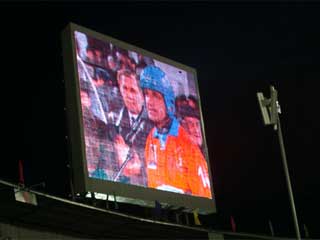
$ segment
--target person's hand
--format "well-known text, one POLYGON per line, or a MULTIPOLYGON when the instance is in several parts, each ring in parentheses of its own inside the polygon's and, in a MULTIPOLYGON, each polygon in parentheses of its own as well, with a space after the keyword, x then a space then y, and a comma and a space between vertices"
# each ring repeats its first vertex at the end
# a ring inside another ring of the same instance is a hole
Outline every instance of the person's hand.
POLYGON ((129 147, 125 142, 123 138, 119 133, 118 135, 116 135, 114 142, 115 151, 117 159, 119 166, 121 166, 126 159, 129 151, 129 147))
POLYGON ((126 166, 123 173, 127 176, 138 175, 140 174, 142 166, 142 163, 140 158, 138 154, 137 154, 134 150, 130 160, 129 161, 126 166))

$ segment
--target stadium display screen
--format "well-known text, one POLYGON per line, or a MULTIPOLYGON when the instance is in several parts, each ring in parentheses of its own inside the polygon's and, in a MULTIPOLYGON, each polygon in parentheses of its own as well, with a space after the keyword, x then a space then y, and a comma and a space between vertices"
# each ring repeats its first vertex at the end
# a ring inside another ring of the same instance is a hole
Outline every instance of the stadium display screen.
MULTIPOLYGON (((177 197, 182 196, 198 197, 209 200, 213 199, 210 170, 201 111, 195 70, 151 53, 81 27, 74 26, 70 30, 72 46, 76 91, 79 113, 82 142, 82 165, 87 191, 91 187, 94 191, 113 192, 124 196, 135 197, 134 191, 144 193, 144 189, 148 190, 153 189, 150 193, 156 193, 154 197, 167 193, 177 197), (113 186, 112 183, 118 184, 119 188, 113 186), (99 188, 94 187, 97 182, 99 188)), ((171 202, 170 197, 164 197, 163 201, 171 202)), ((146 195, 138 193, 139 198, 146 195)))

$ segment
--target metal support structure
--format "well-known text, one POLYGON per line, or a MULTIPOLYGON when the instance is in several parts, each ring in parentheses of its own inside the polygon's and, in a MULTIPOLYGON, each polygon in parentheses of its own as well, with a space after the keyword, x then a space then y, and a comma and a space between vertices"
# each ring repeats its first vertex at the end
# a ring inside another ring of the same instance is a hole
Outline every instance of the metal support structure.
POLYGON ((109 209, 109 195, 107 193, 106 200, 106 209, 109 209))
POLYGON ((262 115, 263 119, 265 125, 273 125, 274 130, 277 131, 280 147, 283 166, 285 174, 290 203, 291 207, 293 220, 296 234, 297 240, 301 240, 301 237, 299 227, 298 220, 295 207, 294 198, 291 184, 286 155, 281 126, 279 115, 281 113, 280 106, 278 100, 278 94, 276 89, 272 86, 270 86, 271 97, 267 100, 263 95, 263 93, 259 92, 257 93, 258 101, 262 115))
POLYGON ((189 220, 188 212, 187 214, 186 212, 184 213, 185 217, 186 225, 189 226, 190 225, 189 220))
POLYGON ((293 193, 291 185, 290 177, 288 169, 286 154, 283 139, 282 133, 280 119, 278 115, 277 128, 277 130, 279 141, 281 152, 283 166, 285 174, 288 191, 290 202, 295 229, 296 235, 298 240, 301 240, 301 238, 298 221, 295 205, 293 193))

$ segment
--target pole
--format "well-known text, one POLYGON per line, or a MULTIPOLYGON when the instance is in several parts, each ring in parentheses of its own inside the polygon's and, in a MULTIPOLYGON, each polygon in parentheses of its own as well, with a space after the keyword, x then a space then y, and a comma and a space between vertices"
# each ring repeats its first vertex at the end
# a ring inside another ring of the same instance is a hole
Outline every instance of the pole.
POLYGON ((282 133, 279 115, 277 113, 277 125, 278 125, 277 129, 280 146, 282 159, 284 170, 286 178, 287 185, 290 201, 292 212, 294 223, 295 230, 297 238, 297 240, 301 240, 301 236, 300 234, 297 216, 295 206, 293 194, 291 184, 288 168, 285 150, 282 133))

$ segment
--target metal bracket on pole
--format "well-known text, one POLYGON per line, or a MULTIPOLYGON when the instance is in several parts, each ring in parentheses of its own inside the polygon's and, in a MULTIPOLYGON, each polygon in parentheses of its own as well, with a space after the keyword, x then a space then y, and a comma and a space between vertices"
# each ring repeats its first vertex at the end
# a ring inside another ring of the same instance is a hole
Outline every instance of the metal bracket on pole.
POLYGON ((271 95, 270 98, 265 98, 262 92, 258 92, 257 95, 259 105, 262 115, 264 124, 267 125, 273 125, 275 130, 277 130, 277 125, 278 121, 277 118, 278 112, 278 108, 279 104, 277 98, 277 91, 272 85, 270 88, 271 95))
POLYGON ((281 112, 280 106, 278 100, 278 94, 276 89, 272 86, 270 86, 270 99, 265 99, 262 92, 257 92, 258 101, 262 115, 263 119, 265 125, 273 125, 275 131, 277 130, 279 141, 282 159, 286 180, 288 191, 290 202, 292 213, 296 234, 297 239, 299 240, 301 239, 298 222, 295 206, 293 194, 287 162, 285 149, 283 139, 279 115, 281 112))

